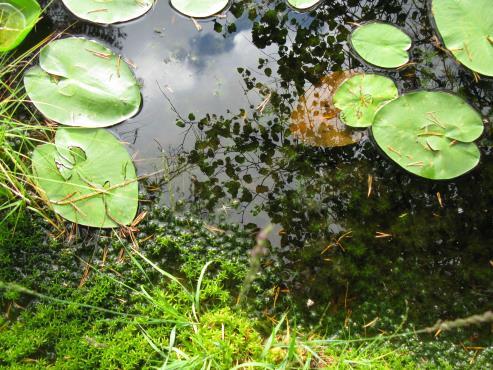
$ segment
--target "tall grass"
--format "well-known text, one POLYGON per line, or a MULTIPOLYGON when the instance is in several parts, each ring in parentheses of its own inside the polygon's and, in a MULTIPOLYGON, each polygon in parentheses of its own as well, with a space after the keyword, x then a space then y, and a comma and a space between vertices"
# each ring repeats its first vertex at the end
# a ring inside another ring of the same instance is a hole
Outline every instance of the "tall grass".
POLYGON ((30 163, 30 154, 37 145, 50 141, 53 133, 53 127, 41 121, 39 117, 29 103, 23 87, 23 75, 33 62, 40 50, 52 37, 48 37, 30 49, 20 54, 6 54, 0 55, 0 222, 20 216, 21 210, 28 209, 37 213, 50 222, 54 226, 58 226, 46 211, 46 203, 42 193, 37 187, 32 174, 30 163))

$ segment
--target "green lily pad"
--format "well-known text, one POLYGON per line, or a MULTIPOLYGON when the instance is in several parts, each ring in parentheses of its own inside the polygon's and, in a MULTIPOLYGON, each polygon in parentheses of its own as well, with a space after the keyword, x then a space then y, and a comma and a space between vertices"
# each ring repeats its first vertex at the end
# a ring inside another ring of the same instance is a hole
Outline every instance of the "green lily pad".
POLYGON ((230 0, 170 0, 171 6, 179 12, 189 17, 194 18, 207 18, 222 12, 230 5, 230 0))
POLYGON ((352 33, 350 38, 351 44, 356 53, 369 63, 382 68, 397 68, 402 66, 409 62, 409 50, 412 45, 412 40, 407 34, 400 29, 390 24, 378 22, 370 22, 359 27, 352 33))
POLYGON ((479 163, 480 153, 474 141, 480 137, 484 129, 481 115, 466 102, 458 96, 444 92, 436 92, 420 91, 404 95, 382 107, 377 113, 372 129, 375 141, 388 156, 406 170, 417 175, 430 179, 449 179, 457 177, 469 171, 479 163))
POLYGON ((82 19, 97 23, 108 24, 123 22, 137 18, 148 12, 154 4, 154 0, 62 0, 65 5, 73 14, 82 19))
POLYGON ((57 213, 69 221, 83 225, 101 228, 110 228, 131 224, 136 214, 138 206, 138 186, 135 168, 129 154, 123 145, 111 134, 103 129, 72 128, 60 127, 57 131, 54 144, 45 144, 37 147, 34 151, 32 157, 33 170, 37 184, 46 194, 47 198, 57 213))
POLYGON ((333 99, 335 107, 341 110, 340 117, 343 123, 352 127, 368 127, 372 125, 376 114, 379 108, 398 97, 398 90, 394 82, 389 78, 383 76, 371 74, 359 74, 352 77, 341 84, 337 90, 333 99))
POLYGON ((136 79, 129 66, 116 53, 96 42, 81 38, 71 37, 52 42, 42 49, 40 56, 40 65, 29 70, 24 77, 24 82, 27 94, 36 107, 49 119, 65 125, 88 127, 104 127, 113 125, 123 121, 133 116, 138 112, 141 102, 140 88, 136 79))
POLYGON ((486 76, 493 76, 493 19, 492 4, 491 0, 433 0, 432 5, 432 12, 439 32, 447 49, 450 50, 457 60, 469 69, 486 76))
POLYGON ((0 52, 4 52, 9 51, 15 48, 22 42, 32 29, 37 22, 41 13, 41 9, 36 0, 0 0, 0 52))
POLYGON ((287 0, 288 4, 294 8, 298 10, 308 10, 314 8, 317 4, 321 3, 322 0, 287 0))

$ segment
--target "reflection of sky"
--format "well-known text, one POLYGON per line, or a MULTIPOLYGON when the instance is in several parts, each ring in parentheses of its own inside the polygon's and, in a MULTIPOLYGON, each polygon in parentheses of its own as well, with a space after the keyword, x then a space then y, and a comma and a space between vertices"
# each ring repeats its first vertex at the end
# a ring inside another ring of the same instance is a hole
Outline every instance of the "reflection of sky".
MULTIPOLYGON (((140 114, 128 122, 115 126, 114 130, 121 134, 123 139, 130 142, 135 141, 135 148, 138 152, 137 160, 155 158, 158 153, 158 143, 165 149, 181 143, 183 130, 175 125, 176 114, 160 91, 159 86, 165 92, 181 115, 185 117, 192 112, 199 119, 207 113, 225 114, 228 109, 234 112, 241 108, 248 108, 249 102, 244 94, 241 77, 237 70, 238 66, 256 69, 259 60, 268 50, 259 51, 251 42, 251 33, 248 22, 239 25, 237 32, 225 38, 222 33, 216 33, 213 29, 213 22, 200 22, 203 29, 200 33, 191 21, 175 13, 166 2, 158 2, 155 8, 141 19, 121 27, 126 38, 119 40, 122 55, 137 66, 135 73, 143 83, 143 92, 144 106, 140 114)), ((259 97, 248 97, 255 102, 259 102, 259 97)))

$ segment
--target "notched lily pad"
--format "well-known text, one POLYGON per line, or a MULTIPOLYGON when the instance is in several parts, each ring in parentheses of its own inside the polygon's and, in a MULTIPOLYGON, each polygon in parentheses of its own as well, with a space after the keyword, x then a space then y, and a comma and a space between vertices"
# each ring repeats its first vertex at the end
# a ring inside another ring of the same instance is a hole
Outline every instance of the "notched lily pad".
POLYGON ((27 72, 24 78, 24 82, 27 94, 35 106, 49 119, 68 126, 96 127, 104 127, 113 125, 123 121, 135 115, 139 110, 141 103, 140 87, 131 69, 121 57, 99 43, 83 38, 71 37, 52 42, 42 49, 40 55, 39 66, 34 67, 27 72))
POLYGON ((311 87, 300 98, 296 109, 292 112, 290 130, 294 137, 308 145, 323 147, 339 147, 353 144, 361 140, 363 136, 362 132, 350 129, 341 122, 338 117, 340 111, 334 106, 333 99, 333 95, 339 84, 354 73, 350 71, 334 72, 324 77, 319 84, 311 87))
POLYGON ((314 8, 322 2, 322 0, 287 0, 287 3, 292 7, 297 10, 306 11, 306 10, 310 10, 314 8))
POLYGON ((131 20, 139 17, 148 12, 154 4, 155 0, 63 0, 64 5, 75 15, 80 18, 86 20, 96 23, 105 24, 119 23, 131 20))
POLYGON ((422 91, 404 95, 386 105, 378 111, 372 129, 375 141, 388 156, 406 170, 417 175, 430 179, 451 179, 459 176, 474 168, 480 161, 480 152, 474 141, 480 137, 484 129, 481 115, 466 102, 459 97, 450 93, 422 91))
POLYGON ((138 204, 138 186, 136 173, 132 160, 125 147, 111 134, 103 129, 87 129, 60 127, 57 131, 54 144, 45 144, 37 147, 34 151, 32 157, 32 164, 36 182, 45 193, 47 198, 57 213, 69 221, 82 225, 101 228, 110 228, 131 224, 136 215, 138 204))
POLYGON ((41 9, 37 1, 33 0, 0 0, 0 52, 4 52, 9 51, 15 48, 22 42, 32 29, 37 22, 41 13, 41 9))
POLYGON ((390 24, 379 22, 371 22, 361 26, 354 30, 350 37, 350 41, 353 48, 359 56, 369 63, 376 66, 384 68, 396 68, 404 66, 409 60, 409 50, 412 45, 412 38, 400 29, 390 24))
POLYGON ((341 84, 334 95, 334 106, 342 111, 340 115, 342 121, 348 126, 361 128, 372 126, 377 110, 390 101, 398 98, 398 90, 394 82, 389 78, 383 76, 371 74, 359 74, 352 77, 341 84))
POLYGON ((207 18, 223 12, 230 6, 231 0, 170 0, 171 6, 179 12, 189 17, 194 18, 207 18))
POLYGON ((492 4, 491 0, 433 0, 432 5, 432 11, 436 25, 446 47, 455 57, 458 61, 468 68, 483 75, 493 77, 493 17, 492 4))

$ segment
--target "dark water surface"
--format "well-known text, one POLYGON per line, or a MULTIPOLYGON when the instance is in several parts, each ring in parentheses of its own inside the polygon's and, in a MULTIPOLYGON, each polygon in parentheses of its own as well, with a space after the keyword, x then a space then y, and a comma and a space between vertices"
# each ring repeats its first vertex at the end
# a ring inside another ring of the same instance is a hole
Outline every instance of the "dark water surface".
MULTIPOLYGON (((306 146, 290 134, 290 115, 303 91, 332 72, 353 69, 383 73, 393 78, 402 92, 417 89, 444 89, 454 91, 467 99, 490 120, 493 115, 493 82, 483 79, 477 83, 471 74, 440 49, 428 15, 428 3, 419 0, 385 1, 329 0, 309 14, 296 13, 285 6, 284 1, 237 1, 225 17, 199 22, 203 29, 199 32, 191 21, 173 11, 165 0, 160 0, 150 13, 138 20, 121 26, 109 27, 78 23, 70 27, 70 33, 86 35, 109 44, 137 67, 135 73, 143 83, 144 106, 138 116, 111 129, 125 141, 129 142, 141 174, 162 168, 164 161, 173 169, 187 165, 187 170, 173 183, 177 198, 181 193, 191 200, 191 208, 202 214, 221 214, 225 220, 240 220, 263 227, 270 221, 278 225, 267 265, 276 266, 283 272, 277 275, 278 289, 289 290, 301 306, 310 298, 313 312, 323 312, 328 300, 335 306, 351 301, 364 302, 366 297, 380 295, 388 300, 429 308, 435 316, 452 317, 489 308, 493 294, 493 164, 490 123, 481 141, 482 161, 474 171, 454 181, 430 182, 409 174, 384 157, 368 136, 356 145, 339 148, 306 146), (363 64, 349 52, 346 40, 355 24, 372 20, 388 21, 403 27, 413 38, 412 65, 398 71, 382 71, 363 64), (265 109, 255 109, 265 100, 265 109)), ((39 33, 63 28, 75 21, 57 1, 50 9, 39 33)))

